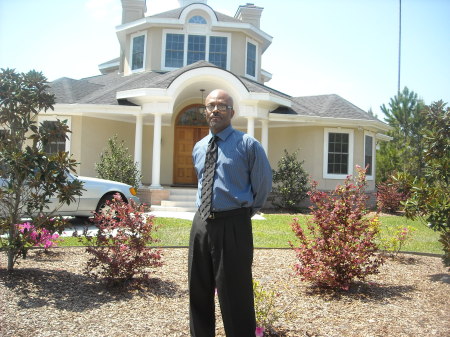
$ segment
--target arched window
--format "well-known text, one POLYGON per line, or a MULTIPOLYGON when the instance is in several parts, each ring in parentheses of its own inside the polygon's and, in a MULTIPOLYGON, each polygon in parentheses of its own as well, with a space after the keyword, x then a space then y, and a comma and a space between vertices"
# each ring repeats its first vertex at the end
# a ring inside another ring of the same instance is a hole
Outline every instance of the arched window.
POLYGON ((188 108, 182 113, 178 116, 176 123, 177 126, 207 126, 207 123, 205 117, 201 112, 199 108, 203 107, 200 105, 196 105, 198 106, 192 106, 188 108))
POLYGON ((194 15, 196 16, 191 17, 188 22, 190 23, 199 24, 207 24, 207 22, 203 17, 199 15, 194 15))

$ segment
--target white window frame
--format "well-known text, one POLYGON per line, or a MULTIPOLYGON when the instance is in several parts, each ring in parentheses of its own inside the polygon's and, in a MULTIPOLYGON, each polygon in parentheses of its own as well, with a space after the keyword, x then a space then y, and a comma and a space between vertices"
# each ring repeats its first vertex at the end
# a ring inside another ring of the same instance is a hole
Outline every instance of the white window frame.
POLYGON ((129 69, 131 73, 141 72, 145 70, 146 66, 147 48, 147 32, 139 32, 130 35, 130 41, 129 62, 129 69), (134 38, 138 37, 140 36, 144 36, 144 47, 143 64, 142 68, 132 69, 133 58, 134 38))
MULTIPOLYGON (((205 58, 207 62, 209 62, 210 36, 219 37, 227 37, 227 55, 226 70, 230 70, 231 48, 231 34, 218 32, 213 32, 209 30, 201 33, 198 32, 182 30, 164 29, 163 32, 163 38, 161 54, 161 69, 167 71, 171 71, 179 68, 171 67, 166 67, 165 64, 166 44, 167 38, 167 34, 177 34, 184 35, 183 65, 183 67, 187 65, 188 41, 188 35, 198 35, 206 37, 206 41, 205 58)), ((200 26, 205 26, 204 24, 200 26)))
POLYGON ((366 152, 365 154, 366 148, 366 136, 372 137, 372 161, 370 164, 372 172, 372 174, 370 175, 366 174, 366 179, 369 180, 374 180, 375 174, 375 164, 376 160, 375 159, 376 153, 375 134, 371 132, 367 131, 364 131, 364 138, 363 142, 364 146, 363 163, 364 168, 365 166, 365 160, 366 152))
MULTIPOLYGON (((67 125, 70 131, 71 129, 71 117, 69 116, 38 116, 38 124, 40 125, 42 122, 47 121, 56 121, 60 120, 61 122, 65 120, 67 120, 67 125)), ((71 150, 70 152, 71 146, 71 137, 72 133, 70 132, 66 134, 67 138, 65 142, 65 150, 70 156, 71 154, 71 150)))
POLYGON ((332 128, 324 128, 324 135, 323 158, 323 179, 345 179, 349 175, 353 175, 353 168, 354 164, 353 160, 354 146, 354 129, 332 128), (328 173, 328 159, 329 137, 329 133, 343 133, 349 135, 348 162, 348 174, 332 174, 328 173))
POLYGON ((257 81, 258 76, 259 62, 258 64, 259 58, 259 44, 254 40, 247 37, 246 39, 245 46, 245 75, 246 77, 251 79, 257 81), (255 76, 248 74, 247 64, 248 58, 248 43, 255 45, 255 72, 255 76))

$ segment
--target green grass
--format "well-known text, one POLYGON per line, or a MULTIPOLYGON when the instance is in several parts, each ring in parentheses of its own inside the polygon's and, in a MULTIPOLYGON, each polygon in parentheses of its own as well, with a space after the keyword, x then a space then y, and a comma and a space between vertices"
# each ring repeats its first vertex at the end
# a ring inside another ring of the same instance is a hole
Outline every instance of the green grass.
MULTIPOLYGON (((290 227, 293 218, 296 216, 301 224, 305 224, 309 215, 295 215, 265 214, 266 220, 253 220, 253 234, 255 247, 276 248, 289 248, 289 241, 295 242, 296 238, 290 227)), ((385 237, 394 229, 398 226, 408 225, 416 229, 413 233, 412 238, 403 246, 402 251, 420 252, 442 254, 442 246, 438 241, 439 233, 433 231, 419 221, 412 221, 401 216, 387 215, 380 217, 381 229, 381 235, 385 237)), ((171 218, 155 218, 156 223, 161 225, 155 236, 160 239, 159 246, 188 246, 191 221, 171 218)), ((75 238, 65 238, 59 246, 81 246, 83 245, 75 238)))

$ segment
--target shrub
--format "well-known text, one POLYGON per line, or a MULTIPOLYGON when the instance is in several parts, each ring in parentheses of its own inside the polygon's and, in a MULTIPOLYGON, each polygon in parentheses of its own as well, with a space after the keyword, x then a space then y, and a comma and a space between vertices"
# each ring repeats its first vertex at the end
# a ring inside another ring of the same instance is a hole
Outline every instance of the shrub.
POLYGON ((416 229, 410 226, 398 226, 393 229, 387 229, 385 232, 385 237, 380 238, 381 243, 381 247, 385 250, 392 253, 393 255, 397 255, 407 241, 409 241, 412 237, 413 233, 416 229))
POLYGON ((410 188, 407 183, 407 179, 401 175, 397 175, 393 176, 390 176, 385 182, 377 184, 377 206, 379 211, 390 213, 397 213, 403 209, 402 203, 406 201, 410 194, 410 188))
POLYGON ((256 335, 262 336, 266 333, 270 333, 274 331, 274 325, 281 315, 278 311, 275 305, 277 295, 275 291, 271 290, 272 291, 265 290, 257 281, 253 280, 253 287, 255 306, 256 322, 257 328, 256 335))
POLYGON ((52 234, 52 232, 45 228, 36 228, 31 222, 26 222, 21 224, 16 224, 19 240, 22 244, 22 248, 19 254, 21 254, 24 259, 27 254, 27 250, 31 247, 43 247, 46 251, 50 248, 57 245, 59 238, 59 234, 56 233, 52 234))
POLYGON ((153 218, 144 214, 144 206, 138 206, 132 199, 128 204, 123 202, 120 195, 117 193, 112 201, 107 201, 109 208, 105 211, 101 213, 95 213, 93 221, 99 230, 95 238, 87 238, 91 244, 86 251, 94 256, 87 262, 86 273, 94 278, 103 277, 109 284, 114 285, 122 284, 130 280, 135 276, 147 277, 145 268, 162 266, 161 251, 145 245, 159 241, 152 236, 157 227, 153 222, 153 218))
POLYGON ((278 163, 278 170, 273 170, 273 181, 274 185, 271 198, 272 204, 278 207, 293 212, 297 212, 301 210, 300 203, 307 197, 308 187, 308 175, 303 167, 303 161, 298 161, 297 156, 297 152, 290 154, 284 149, 284 155, 278 163))
POLYGON ((125 146, 123 141, 119 142, 116 135, 108 140, 109 149, 100 154, 100 162, 95 164, 95 167, 99 178, 117 181, 130 185, 136 188, 140 186, 142 177, 132 157, 125 146))
POLYGON ((313 182, 309 195, 312 203, 311 209, 313 215, 306 225, 310 233, 308 237, 296 218, 291 225, 300 245, 296 247, 290 242, 291 247, 295 250, 298 262, 293 268, 302 280, 310 281, 321 287, 340 288, 347 291, 351 283, 355 278, 363 280, 369 274, 378 273, 378 268, 383 262, 382 257, 376 255, 378 248, 375 241, 378 230, 378 216, 366 217, 367 212, 365 204, 368 197, 364 192, 366 184, 365 170, 357 166, 358 176, 352 184, 351 177, 347 177, 343 185, 338 185, 334 191, 327 193, 317 190, 317 182, 313 182))

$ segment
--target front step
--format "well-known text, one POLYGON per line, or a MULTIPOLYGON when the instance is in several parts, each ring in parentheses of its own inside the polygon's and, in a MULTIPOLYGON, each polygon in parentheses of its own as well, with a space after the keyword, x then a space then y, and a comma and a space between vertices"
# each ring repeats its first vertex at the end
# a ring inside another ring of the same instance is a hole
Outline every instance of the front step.
POLYGON ((161 205, 152 205, 151 210, 154 211, 185 212, 196 212, 197 208, 195 204, 196 199, 197 189, 193 188, 168 188, 169 196, 166 200, 161 200, 161 205))

